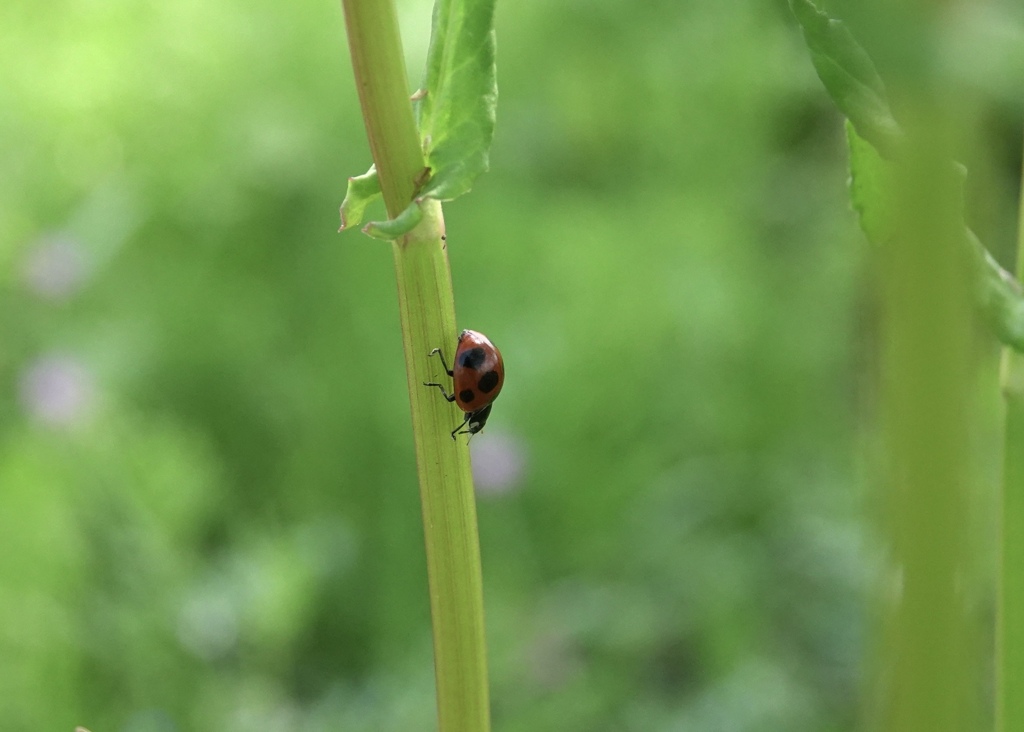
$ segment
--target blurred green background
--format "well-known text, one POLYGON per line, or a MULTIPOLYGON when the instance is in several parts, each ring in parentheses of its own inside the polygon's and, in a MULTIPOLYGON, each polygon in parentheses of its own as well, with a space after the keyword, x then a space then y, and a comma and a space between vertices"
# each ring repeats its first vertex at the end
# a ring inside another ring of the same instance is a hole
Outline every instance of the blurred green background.
MULTIPOLYGON (((335 230, 347 178, 371 163, 352 82, 339 3, 7 1, 0 8, 0 679, 0 729, 127 731, 434 730, 433 669, 421 526, 391 255, 382 243, 335 230)), ((857 456, 868 418, 870 305, 863 283, 865 247, 846 202, 843 126, 815 77, 785 3, 571 2, 498 4, 500 104, 490 173, 445 212, 460 326, 483 330, 503 349, 508 380, 485 432, 472 442, 478 488, 495 732, 638 730, 850 730, 857 716, 868 556, 862 528, 864 470, 857 456)), ((419 79, 429 35, 429 2, 400 3, 412 84, 419 79)), ((993 213, 991 228, 1010 243, 1005 219, 993 213)))

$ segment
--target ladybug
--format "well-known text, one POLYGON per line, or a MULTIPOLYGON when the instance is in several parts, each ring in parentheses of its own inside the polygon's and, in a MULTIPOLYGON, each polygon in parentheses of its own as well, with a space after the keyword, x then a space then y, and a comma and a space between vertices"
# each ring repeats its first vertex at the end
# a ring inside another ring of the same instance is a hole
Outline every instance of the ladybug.
POLYGON ((453 369, 449 369, 440 348, 433 349, 429 355, 439 355, 446 373, 453 378, 453 394, 448 394, 442 384, 434 382, 424 382, 425 386, 437 386, 448 402, 454 402, 466 413, 465 420, 451 432, 453 441, 458 434, 468 433, 471 437, 482 430, 491 411, 492 403, 501 391, 504 379, 504 370, 502 357, 499 351, 486 336, 476 331, 464 330, 459 334, 453 369))

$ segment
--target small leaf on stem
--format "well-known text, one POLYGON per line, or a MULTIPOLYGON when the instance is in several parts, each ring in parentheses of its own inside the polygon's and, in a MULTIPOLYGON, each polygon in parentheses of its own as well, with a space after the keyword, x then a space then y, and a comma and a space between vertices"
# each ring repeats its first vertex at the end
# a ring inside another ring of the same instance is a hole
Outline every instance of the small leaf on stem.
POLYGON ((816 72, 839 109, 850 119, 860 136, 867 140, 885 157, 893 156, 902 145, 903 133, 890 108, 885 87, 869 55, 853 37, 843 22, 829 17, 808 0, 791 0, 791 8, 801 26, 816 72))
POLYGON ((371 166, 367 173, 363 175, 349 178, 346 195, 340 207, 341 225, 339 231, 343 231, 361 223, 366 207, 373 201, 381 196, 381 189, 375 166, 371 166))

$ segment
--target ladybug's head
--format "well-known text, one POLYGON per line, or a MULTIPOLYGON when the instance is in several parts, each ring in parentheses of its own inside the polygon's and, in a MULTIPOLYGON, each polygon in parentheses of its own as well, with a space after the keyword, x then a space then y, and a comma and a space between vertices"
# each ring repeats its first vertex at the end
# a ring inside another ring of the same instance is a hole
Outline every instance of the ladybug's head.
POLYGON ((492 405, 488 404, 479 409, 469 413, 465 431, 470 435, 470 439, 474 435, 482 430, 490 414, 492 405))

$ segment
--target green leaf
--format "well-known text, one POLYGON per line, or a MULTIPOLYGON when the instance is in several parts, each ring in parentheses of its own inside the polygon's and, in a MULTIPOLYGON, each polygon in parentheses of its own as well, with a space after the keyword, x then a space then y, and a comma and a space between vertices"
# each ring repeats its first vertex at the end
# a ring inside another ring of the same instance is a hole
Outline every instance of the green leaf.
POLYGON ((856 132, 852 124, 847 119, 846 128, 849 155, 850 177, 850 196, 852 207, 858 215, 861 227, 871 244, 881 245, 888 241, 891 236, 890 226, 893 219, 890 203, 890 196, 892 176, 891 165, 882 159, 876 150, 856 132))
POLYGON ((340 207, 341 225, 339 231, 343 231, 361 223, 366 207, 373 201, 382 195, 375 166, 371 166, 367 173, 363 175, 349 178, 346 195, 340 207))
POLYGON ((418 117, 421 139, 431 176, 419 195, 440 200, 451 200, 469 191, 476 177, 488 169, 488 152, 493 137, 497 96, 494 32, 493 28, 494 0, 437 0, 434 10, 431 41, 428 53, 425 91, 418 93, 418 117))
POLYGON ((965 240, 975 255, 976 269, 975 293, 978 306, 985 320, 1001 342, 1019 352, 1024 353, 1024 293, 1019 282, 998 264, 970 229, 965 229, 965 240))
POLYGON ((421 198, 413 202, 395 218, 380 222, 370 222, 361 230, 366 234, 376 239, 392 241, 411 231, 423 219, 423 211, 420 204, 421 198))
POLYGON ((902 144, 903 133, 890 108, 884 85, 869 55, 856 41, 842 22, 831 18, 808 0, 791 0, 791 8, 801 26, 816 72, 839 109, 850 119, 860 136, 867 140, 885 157, 892 157, 902 144))

